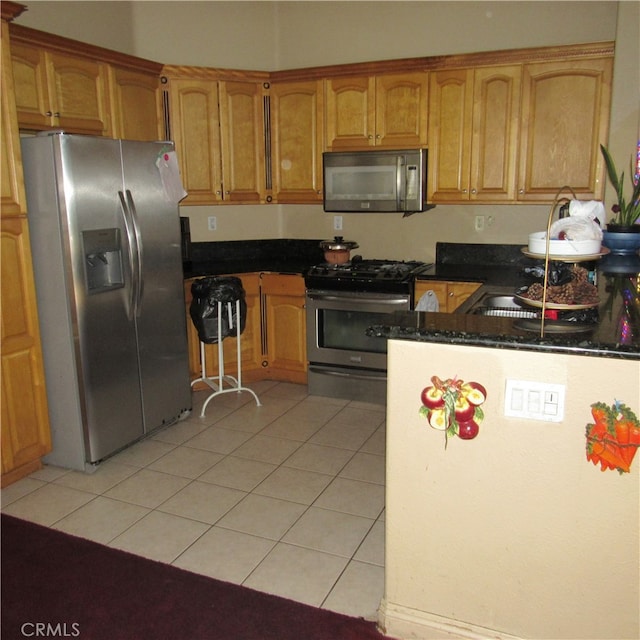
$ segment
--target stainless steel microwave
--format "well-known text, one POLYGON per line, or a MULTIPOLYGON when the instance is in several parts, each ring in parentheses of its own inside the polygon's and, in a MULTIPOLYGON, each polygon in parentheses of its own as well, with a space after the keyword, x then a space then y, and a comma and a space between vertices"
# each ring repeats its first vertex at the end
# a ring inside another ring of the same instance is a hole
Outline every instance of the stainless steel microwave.
POLYGON ((427 188, 427 149, 414 149, 412 150, 376 150, 349 152, 325 152, 323 156, 324 210, 328 212, 401 212, 408 214, 428 209, 426 200, 427 188))

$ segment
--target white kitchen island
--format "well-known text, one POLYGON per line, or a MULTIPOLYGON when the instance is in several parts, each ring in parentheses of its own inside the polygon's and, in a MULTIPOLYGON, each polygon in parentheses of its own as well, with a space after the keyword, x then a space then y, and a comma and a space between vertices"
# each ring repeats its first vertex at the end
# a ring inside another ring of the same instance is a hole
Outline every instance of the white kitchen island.
POLYGON ((603 472, 585 459, 585 427, 592 420, 590 406, 595 402, 623 401, 638 414, 640 402, 640 360, 631 359, 403 339, 390 339, 387 417, 386 583, 378 621, 383 631, 396 638, 516 638, 593 640, 638 638, 640 633, 640 453, 636 457, 629 473, 603 472), (443 379, 456 377, 483 384, 488 392, 479 434, 473 441, 451 437, 445 450, 445 433, 431 428, 419 413, 421 392, 435 375, 443 379), (504 416, 506 379, 550 382, 566 388, 565 418, 559 424, 504 416))

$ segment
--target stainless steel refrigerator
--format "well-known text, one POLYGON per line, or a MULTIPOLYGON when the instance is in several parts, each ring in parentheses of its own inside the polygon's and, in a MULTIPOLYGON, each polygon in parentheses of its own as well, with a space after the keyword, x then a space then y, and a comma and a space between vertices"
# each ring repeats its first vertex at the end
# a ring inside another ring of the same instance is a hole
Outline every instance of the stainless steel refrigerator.
POLYGON ((178 202, 175 192, 174 150, 171 142, 143 142, 116 140, 52 132, 22 139, 22 146, 30 230, 53 448, 44 462, 70 468, 91 471, 106 457, 189 414, 191 405, 178 202))

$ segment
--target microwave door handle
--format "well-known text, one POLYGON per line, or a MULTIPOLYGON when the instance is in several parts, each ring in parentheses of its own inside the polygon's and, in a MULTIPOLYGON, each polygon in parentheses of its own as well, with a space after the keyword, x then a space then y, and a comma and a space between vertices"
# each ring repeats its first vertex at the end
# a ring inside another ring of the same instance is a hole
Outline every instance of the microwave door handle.
POLYGON ((402 168, 405 163, 404 160, 405 160, 403 156, 398 156, 396 159, 396 211, 403 211, 405 207, 404 207, 403 203, 404 197, 404 191, 406 186, 405 181, 403 178, 403 173, 402 168))

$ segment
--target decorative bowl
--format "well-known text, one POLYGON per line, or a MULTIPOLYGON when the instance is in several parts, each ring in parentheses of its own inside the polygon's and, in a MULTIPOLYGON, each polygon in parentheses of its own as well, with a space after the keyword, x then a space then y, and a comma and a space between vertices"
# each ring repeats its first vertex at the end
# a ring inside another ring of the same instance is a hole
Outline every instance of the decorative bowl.
MULTIPOLYGON (((601 250, 601 241, 592 239, 588 240, 563 240, 551 239, 549 243, 549 256, 598 255, 601 250)), ((546 231, 531 233, 529 239, 528 249, 530 253, 545 255, 546 251, 546 231)))
POLYGON ((619 255, 631 255, 637 252, 640 248, 640 233, 613 232, 607 231, 603 231, 603 245, 610 249, 611 253, 619 255))

